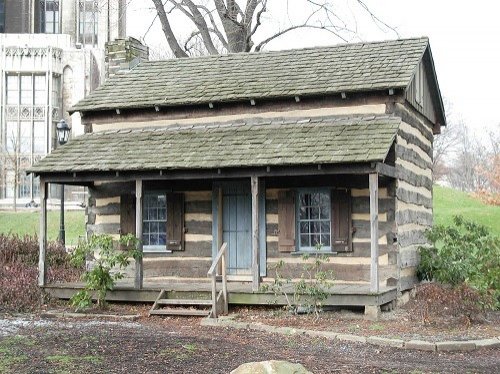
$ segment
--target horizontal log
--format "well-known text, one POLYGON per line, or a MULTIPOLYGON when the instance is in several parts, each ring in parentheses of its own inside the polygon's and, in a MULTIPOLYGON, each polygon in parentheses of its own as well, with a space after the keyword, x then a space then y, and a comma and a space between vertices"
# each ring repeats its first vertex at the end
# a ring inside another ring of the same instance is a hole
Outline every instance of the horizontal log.
MULTIPOLYGON (((354 264, 344 264, 326 263, 322 265, 322 271, 332 271, 334 280, 352 282, 367 282, 370 278, 370 265, 354 264)), ((298 263, 286 263, 280 271, 280 275, 285 278, 300 278, 304 271, 304 264, 298 263)), ((379 266, 379 276, 381 281, 384 282, 389 278, 393 277, 397 278, 398 270, 396 265, 379 266)), ((268 262, 267 271, 268 277, 274 278, 276 276, 276 272, 274 264, 268 262)))
MULTIPOLYGON (((352 222, 353 227, 355 230, 354 236, 357 238, 371 238, 371 228, 370 221, 360 221, 356 220, 352 222)), ((390 232, 392 232, 393 228, 393 222, 379 222, 379 236, 384 235, 390 232)))
POLYGON ((120 203, 109 203, 109 204, 101 206, 88 206, 87 208, 87 212, 90 213, 100 215, 113 215, 120 214, 120 203))
POLYGON ((393 108, 388 108, 388 111, 395 114, 401 118, 403 122, 416 129, 420 133, 421 133, 424 138, 431 142, 433 141, 433 137, 432 130, 425 125, 419 118, 416 114, 412 113, 408 108, 401 104, 397 103, 391 107, 393 108))
POLYGON ((408 247, 402 248, 400 250, 400 258, 401 268, 414 267, 418 265, 420 261, 419 246, 417 245, 413 245, 408 247))
POLYGON ((432 209, 432 199, 426 197, 421 194, 401 188, 397 188, 396 193, 397 199, 402 201, 408 204, 414 204, 424 206, 425 208, 432 209))
MULTIPOLYGON (((370 196, 368 188, 362 189, 353 189, 355 188, 351 189, 351 196, 354 197, 368 197, 370 196)), ((380 188, 379 191, 379 199, 383 199, 389 197, 387 188, 380 188)))
POLYGON ((404 291, 412 288, 419 283, 419 281, 416 275, 411 276, 401 277, 399 281, 399 287, 400 291, 404 291))
MULTIPOLYGON (((370 206, 369 197, 356 197, 352 199, 352 213, 370 213, 370 206)), ((394 210, 395 206, 395 202, 394 198, 388 198, 386 199, 379 199, 379 213, 387 213, 390 209, 394 210)))
POLYGON ((278 214, 278 200, 273 200, 275 199, 270 200, 266 199, 266 214, 278 214))
POLYGON ((212 214, 212 202, 210 201, 188 201, 186 202, 185 203, 185 213, 201 213, 212 214))
POLYGON ((89 193, 93 196, 97 198, 114 196, 118 196, 124 194, 132 194, 135 190, 135 182, 110 182, 102 181, 104 182, 97 181, 93 183, 95 187, 89 188, 89 193))
POLYGON ((117 196, 113 195, 112 197, 98 198, 93 197, 94 201, 94 205, 93 203, 92 205, 98 208, 106 206, 112 204, 117 204, 119 207, 120 201, 120 196, 117 196))
POLYGON ((425 234, 424 230, 411 230, 413 231, 401 232, 403 233, 398 233, 398 243, 400 247, 406 247, 414 245, 422 245, 427 243, 428 242, 425 236, 425 234))
POLYGON ((119 214, 114 214, 116 215, 96 215, 95 223, 96 225, 103 224, 110 224, 115 223, 120 224, 121 220, 121 218, 119 214))
POLYGON ((419 225, 432 226, 433 222, 433 215, 429 213, 416 211, 412 210, 398 210, 396 213, 396 223, 399 225, 403 225, 409 223, 414 223, 419 225))
POLYGON ((185 251, 175 251, 171 254, 177 257, 191 256, 206 257, 212 257, 212 241, 185 241, 184 245, 185 251))
POLYGON ((101 234, 120 234, 120 224, 118 223, 103 223, 101 224, 97 224, 87 225, 87 232, 100 235, 101 234))
POLYGON ((397 178, 417 187, 424 187, 430 190, 432 189, 433 183, 432 179, 422 175, 419 175, 404 167, 403 165, 398 164, 396 165, 397 173, 397 178))
POLYGON ((158 259, 155 261, 149 260, 144 262, 143 266, 144 272, 144 277, 163 277, 206 278, 212 261, 210 257, 191 258, 181 257, 163 257, 158 259))
POLYGON ((411 149, 398 144, 395 144, 396 157, 410 162, 414 164, 423 169, 428 169, 432 167, 431 163, 423 159, 418 153, 411 149))
POLYGON ((212 197, 212 191, 188 191, 184 192, 184 198, 186 202, 189 201, 211 201, 212 197))
POLYGON ((185 226, 186 232, 190 234, 194 234, 211 235, 212 233, 212 222, 202 221, 198 221, 188 220, 190 221, 185 221, 185 226))
POLYGON ((397 136, 396 140, 396 144, 397 144, 407 149, 410 149, 418 154, 422 160, 429 164, 432 164, 432 157, 428 154, 421 148, 414 144, 410 143, 404 139, 400 136, 397 136))
POLYGON ((428 157, 432 158, 432 147, 427 144, 423 142, 416 136, 410 133, 406 132, 400 128, 398 131, 398 137, 404 139, 407 143, 412 144, 413 144, 422 150, 428 157))
POLYGON ((277 236, 278 226, 278 224, 271 223, 267 223, 266 226, 266 236, 277 236))
POLYGON ((396 167, 403 168, 415 174, 416 175, 425 177, 429 179, 430 180, 432 180, 432 172, 431 168, 422 168, 416 165, 410 161, 407 161, 399 157, 396 161, 396 167))

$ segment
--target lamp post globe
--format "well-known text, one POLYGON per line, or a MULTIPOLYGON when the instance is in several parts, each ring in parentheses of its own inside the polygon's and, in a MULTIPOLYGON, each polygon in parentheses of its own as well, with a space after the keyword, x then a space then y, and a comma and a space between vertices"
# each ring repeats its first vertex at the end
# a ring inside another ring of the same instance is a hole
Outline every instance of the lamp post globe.
MULTIPOLYGON (((63 145, 67 143, 69 139, 69 136, 71 129, 65 120, 61 119, 56 126, 57 139, 59 145, 63 145)), ((65 234, 64 211, 64 184, 61 185, 60 220, 59 241, 65 246, 65 234)))
POLYGON ((71 129, 67 123, 64 119, 62 119, 57 123, 56 128, 58 144, 63 145, 67 143, 69 139, 69 136, 71 129))

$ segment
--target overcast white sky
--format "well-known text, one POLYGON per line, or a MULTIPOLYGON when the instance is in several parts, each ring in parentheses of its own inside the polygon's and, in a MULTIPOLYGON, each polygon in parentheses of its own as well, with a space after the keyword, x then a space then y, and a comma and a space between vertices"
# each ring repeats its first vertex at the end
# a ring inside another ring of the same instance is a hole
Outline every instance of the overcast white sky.
MULTIPOLYGON (((500 43, 500 3, 492 0, 460 1, 452 0, 365 0, 366 4, 376 15, 396 29, 401 37, 429 36, 442 96, 451 102, 454 118, 461 117, 479 136, 486 131, 500 131, 500 43)), ((267 49, 285 49, 323 45, 331 45, 341 42, 327 33, 307 31, 299 31, 270 43, 267 49)), ((128 13, 128 35, 142 39, 155 15, 151 0, 131 0, 128 13)), ((358 34, 364 41, 381 40, 397 37, 394 33, 380 30, 368 17, 361 15, 356 9, 345 7, 347 0, 335 0, 339 5, 339 12, 349 18, 352 13, 356 14, 358 34)), ((156 21, 144 40, 155 48, 166 44, 158 21, 156 21)), ((180 35, 188 35, 190 31, 182 22, 174 22, 174 31, 180 35)), ((286 21, 275 18, 268 22, 269 28, 277 28, 286 21)), ((287 0, 268 0, 276 7, 284 8, 287 0)), ((293 9, 289 12, 293 18, 304 13, 304 9, 293 9)), ((293 8, 294 0, 288 0, 288 6, 293 8)), ((287 13, 281 10, 282 15, 287 13)))

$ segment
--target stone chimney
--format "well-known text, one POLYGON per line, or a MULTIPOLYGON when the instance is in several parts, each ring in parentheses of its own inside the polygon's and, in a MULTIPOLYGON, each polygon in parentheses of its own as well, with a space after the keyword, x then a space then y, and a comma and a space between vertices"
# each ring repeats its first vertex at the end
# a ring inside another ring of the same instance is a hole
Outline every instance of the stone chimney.
POLYGON ((106 69, 106 78, 114 76, 119 71, 124 71, 132 69, 140 63, 149 59, 149 48, 136 39, 131 37, 128 37, 123 39, 116 39, 106 43, 105 59, 106 69))

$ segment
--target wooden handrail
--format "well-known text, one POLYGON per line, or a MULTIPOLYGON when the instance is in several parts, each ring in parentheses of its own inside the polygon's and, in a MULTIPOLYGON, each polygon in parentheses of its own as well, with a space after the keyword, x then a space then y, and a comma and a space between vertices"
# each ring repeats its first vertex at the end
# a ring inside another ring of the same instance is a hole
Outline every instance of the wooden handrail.
POLYGON ((218 265, 218 264, 221 260, 221 258, 225 253, 227 247, 227 243, 224 242, 218 252, 215 258, 212 263, 207 275, 210 277, 216 274, 216 269, 218 265))
POLYGON ((223 313, 226 314, 228 313, 227 281, 226 268, 227 243, 223 243, 212 263, 207 275, 212 278, 212 307, 211 318, 217 318, 218 313, 217 306, 218 302, 217 289, 217 275, 216 271, 220 261, 221 265, 222 287, 223 309, 223 313))

